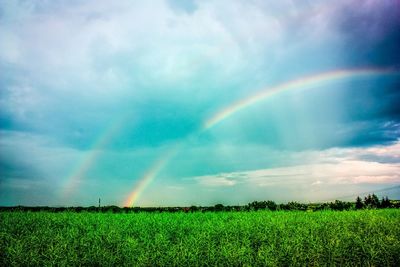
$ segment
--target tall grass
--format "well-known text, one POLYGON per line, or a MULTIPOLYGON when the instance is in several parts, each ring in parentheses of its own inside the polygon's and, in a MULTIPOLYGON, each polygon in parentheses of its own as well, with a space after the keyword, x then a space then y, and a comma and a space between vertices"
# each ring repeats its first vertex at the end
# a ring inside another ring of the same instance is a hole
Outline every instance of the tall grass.
POLYGON ((153 266, 157 265, 194 266, 214 265, 227 266, 249 265, 254 266, 303 265, 313 266, 328 265, 354 266, 358 265, 393 266, 400 266, 400 210, 365 210, 339 212, 327 211, 310 213, 302 212, 256 212, 186 213, 152 213, 122 214, 82 213, 8 212, 0 213, 0 265, 35 265, 39 266, 58 265, 70 266, 79 265, 126 265, 153 266))

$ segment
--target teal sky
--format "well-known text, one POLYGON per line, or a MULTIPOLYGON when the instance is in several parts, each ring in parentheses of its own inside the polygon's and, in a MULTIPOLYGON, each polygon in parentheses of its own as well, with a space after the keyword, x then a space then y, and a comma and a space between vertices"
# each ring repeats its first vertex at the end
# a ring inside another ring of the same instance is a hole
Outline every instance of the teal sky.
POLYGON ((285 1, 117 1, 0 1, 0 205, 96 205, 99 196, 105 205, 139 205, 144 206, 242 204, 255 200, 294 201, 326 201, 336 199, 352 199, 359 194, 372 192, 400 199, 400 1, 285 1), (275 86, 306 79, 340 71, 369 73, 362 75, 350 75, 281 91, 234 112, 211 127, 205 128, 206 123, 225 111, 261 92, 271 92, 275 86))

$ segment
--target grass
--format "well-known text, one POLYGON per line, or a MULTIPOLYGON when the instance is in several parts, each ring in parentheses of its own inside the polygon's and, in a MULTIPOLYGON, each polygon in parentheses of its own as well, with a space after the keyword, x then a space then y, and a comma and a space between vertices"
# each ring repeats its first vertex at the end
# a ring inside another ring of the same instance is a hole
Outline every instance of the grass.
POLYGON ((311 213, 294 211, 288 212, 270 212, 266 211, 252 212, 184 213, 142 213, 132 214, 90 213, 0 212, 0 266, 19 265, 43 266, 54 265, 68 266, 81 265, 92 265, 185 266, 276 266, 299 265, 318 266, 325 265, 358 266, 400 266, 400 210, 387 209, 380 210, 346 211, 339 212, 325 211, 311 213))

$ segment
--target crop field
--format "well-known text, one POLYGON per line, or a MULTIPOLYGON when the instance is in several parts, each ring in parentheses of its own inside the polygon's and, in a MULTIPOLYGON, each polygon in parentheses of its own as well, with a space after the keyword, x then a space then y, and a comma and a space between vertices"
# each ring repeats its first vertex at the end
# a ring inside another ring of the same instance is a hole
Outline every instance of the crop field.
POLYGON ((39 212, 0 212, 0 266, 27 265, 40 266, 57 265, 66 266, 83 265, 178 266, 255 266, 298 265, 317 266, 326 265, 357 266, 400 266, 400 210, 396 209, 379 210, 302 212, 298 211, 219 212, 169 213, 98 213, 84 212, 80 213, 66 212, 57 213, 39 212))

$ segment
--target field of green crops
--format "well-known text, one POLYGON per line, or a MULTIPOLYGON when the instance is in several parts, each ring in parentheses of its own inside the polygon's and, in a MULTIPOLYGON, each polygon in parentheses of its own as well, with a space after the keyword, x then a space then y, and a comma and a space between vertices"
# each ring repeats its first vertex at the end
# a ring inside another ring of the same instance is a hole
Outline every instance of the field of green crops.
POLYGON ((19 265, 34 265, 38 266, 59 265, 65 266, 78 265, 127 265, 152 266, 157 265, 194 266, 213 265, 228 266, 249 265, 253 266, 300 265, 349 265, 400 266, 400 210, 387 209, 383 210, 300 212, 296 211, 284 212, 272 212, 266 211, 252 212, 178 213, 133 213, 127 214, 97 213, 89 213, 4 212, 0 213, 0 266, 19 265))

